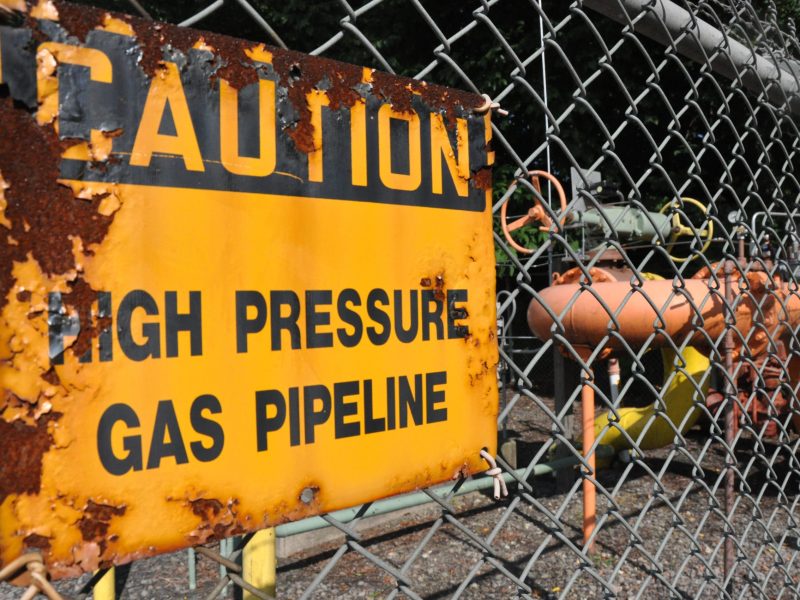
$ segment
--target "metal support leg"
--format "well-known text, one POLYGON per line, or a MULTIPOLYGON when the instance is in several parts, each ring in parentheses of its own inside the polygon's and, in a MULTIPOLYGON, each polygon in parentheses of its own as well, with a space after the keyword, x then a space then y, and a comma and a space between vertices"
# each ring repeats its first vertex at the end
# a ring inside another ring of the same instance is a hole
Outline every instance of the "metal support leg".
POLYGON ((111 566, 97 582, 92 589, 92 595, 95 600, 114 600, 116 596, 115 591, 116 584, 115 577, 115 568, 111 566))

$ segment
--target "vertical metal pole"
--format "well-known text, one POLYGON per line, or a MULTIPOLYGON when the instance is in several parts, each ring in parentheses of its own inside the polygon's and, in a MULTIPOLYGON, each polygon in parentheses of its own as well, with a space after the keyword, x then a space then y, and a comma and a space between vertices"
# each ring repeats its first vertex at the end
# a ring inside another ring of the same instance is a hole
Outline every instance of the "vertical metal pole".
POLYGON ((189 590, 195 590, 197 586, 196 573, 196 553, 194 548, 189 548, 187 552, 188 573, 189 581, 189 590))
MULTIPOLYGON (((725 383, 725 395, 726 399, 724 416, 725 422, 725 441, 727 448, 725 463, 726 472, 725 485, 725 516, 730 520, 734 502, 734 459, 733 455, 734 433, 734 406, 736 390, 733 384, 733 352, 734 348, 733 325, 729 324, 726 333, 724 343, 726 376, 725 383)), ((733 581, 732 576, 734 568, 735 552, 733 541, 733 532, 730 527, 726 526, 724 548, 724 580, 727 593, 732 597, 733 593, 733 581)), ((724 271, 725 299, 735 325, 735 311, 733 307, 733 291, 731 283, 731 277, 733 270, 733 261, 726 259, 724 263, 724 271)))
POLYGON ((115 600, 115 568, 111 566, 97 582, 92 589, 92 595, 95 600, 115 600))
MULTIPOLYGON (((575 364, 564 357, 557 348, 553 348, 554 385, 554 407, 556 415, 564 409, 571 394, 576 379, 575 364)), ((557 492, 564 493, 570 488, 574 479, 574 473, 568 469, 560 469, 555 474, 557 492)), ((561 257, 554 255, 552 246, 548 249, 549 281, 553 281, 553 275, 561 271, 562 265, 561 257)), ((570 408, 560 422, 563 429, 563 436, 567 439, 572 439, 574 430, 572 410, 570 408)), ((558 459, 565 458, 571 454, 567 448, 562 445, 557 446, 554 458, 558 459)))
POLYGON ((592 449, 595 441, 594 422, 594 409, 595 399, 594 388, 588 383, 591 373, 583 371, 581 376, 582 382, 581 396, 582 400, 582 435, 583 455, 589 466, 589 471, 584 478, 583 483, 583 534, 584 546, 589 554, 594 553, 594 542, 587 546, 596 524, 596 489, 589 476, 595 477, 596 472, 595 455, 592 449))
MULTIPOLYGON (((554 373, 554 395, 555 413, 559 413, 563 410, 577 383, 576 364, 563 356, 557 348, 553 350, 554 373)), ((569 469, 557 470, 555 477, 557 490, 562 493, 567 491, 572 485, 575 477, 574 471, 569 469)), ((564 437, 569 440, 573 439, 575 432, 574 418, 572 409, 570 407, 561 420, 564 437)), ((573 454, 562 444, 556 448, 555 459, 565 458, 573 454)))
POLYGON ((740 226, 737 228, 738 238, 738 257, 740 265, 743 269, 745 266, 745 236, 744 227, 740 226))
MULTIPOLYGON (((233 560, 232 554, 240 544, 242 536, 237 536, 228 537, 227 544, 228 542, 227 551, 227 558, 233 560)), ((242 590, 230 580, 226 590, 231 587, 232 593, 231 595, 234 600, 238 600, 241 598, 242 590)), ((238 555, 238 563, 241 564, 242 556, 243 552, 238 555)), ((226 568, 226 573, 228 572, 226 568)))
POLYGON ((610 358, 608 361, 608 373, 610 393, 612 402, 616 403, 619 394, 620 376, 620 369, 619 360, 615 358, 610 358))
MULTIPOLYGON (((219 554, 222 556, 227 558, 230 553, 228 548, 228 544, 229 540, 226 538, 224 538, 219 541, 219 554)), ((219 567, 219 574, 221 578, 226 576, 227 571, 224 565, 220 564, 219 567)))
MULTIPOLYGON (((275 596, 276 584, 276 537, 274 528, 268 528, 255 533, 245 547, 243 553, 243 579, 258 589, 270 595, 275 596)), ((255 596, 246 590, 243 590, 243 600, 255 600, 255 596)))
MULTIPOLYGON (((546 55, 544 43, 544 30, 543 19, 540 12, 539 20, 540 38, 540 45, 542 49, 541 58, 542 90, 542 97, 546 108, 548 105, 548 97, 547 74, 546 55)), ((551 156, 551 151, 548 143, 545 149, 546 155, 547 171, 552 173, 551 156)), ((545 141, 548 141, 549 117, 547 112, 543 110, 544 114, 545 141)), ((548 205, 551 206, 552 185, 548 185, 548 205)), ((542 6, 542 0, 538 0, 538 4, 541 12, 542 6)))

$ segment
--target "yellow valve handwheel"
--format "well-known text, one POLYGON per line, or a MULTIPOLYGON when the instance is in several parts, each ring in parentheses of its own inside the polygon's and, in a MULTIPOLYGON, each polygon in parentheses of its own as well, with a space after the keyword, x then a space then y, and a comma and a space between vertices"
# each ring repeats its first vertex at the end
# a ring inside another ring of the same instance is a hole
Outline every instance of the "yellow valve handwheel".
POLYGON ((681 209, 681 203, 693 205, 701 210, 704 215, 708 216, 708 207, 700 201, 690 197, 682 197, 680 202, 676 200, 669 202, 662 207, 659 212, 665 214, 671 210, 675 211, 671 219, 672 228, 672 232, 666 244, 666 249, 668 254, 673 261, 677 263, 682 263, 692 259, 696 256, 695 254, 685 257, 678 257, 672 254, 672 251, 680 237, 690 237, 695 238, 695 231, 697 231, 703 244, 700 250, 701 253, 705 253, 711 244, 713 237, 713 221, 706 218, 705 223, 702 228, 697 229, 684 225, 681 219, 681 213, 677 209, 681 209))

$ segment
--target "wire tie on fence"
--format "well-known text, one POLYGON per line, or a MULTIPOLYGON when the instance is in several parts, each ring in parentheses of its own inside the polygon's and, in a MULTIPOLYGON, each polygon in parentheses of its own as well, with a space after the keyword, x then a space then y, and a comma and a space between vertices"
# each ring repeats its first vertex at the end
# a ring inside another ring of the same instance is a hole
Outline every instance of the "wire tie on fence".
POLYGON ((500 103, 494 102, 488 94, 481 94, 484 99, 484 103, 480 106, 473 109, 473 113, 474 112, 478 114, 484 114, 488 111, 491 110, 502 116, 506 116, 509 114, 507 110, 500 108, 500 103))
POLYGON ((49 600, 63 600, 63 597, 57 592, 48 579, 47 574, 47 569, 40 553, 28 553, 20 556, 0 570, 0 582, 10 579, 19 574, 22 569, 26 568, 30 577, 30 583, 22 598, 32 598, 39 592, 43 593, 49 600))
POLYGON ((485 450, 481 449, 480 453, 481 457, 489 463, 490 467, 485 473, 493 478, 494 490, 494 499, 498 500, 509 495, 505 481, 502 475, 503 472, 501 468, 497 466, 495 458, 485 450))

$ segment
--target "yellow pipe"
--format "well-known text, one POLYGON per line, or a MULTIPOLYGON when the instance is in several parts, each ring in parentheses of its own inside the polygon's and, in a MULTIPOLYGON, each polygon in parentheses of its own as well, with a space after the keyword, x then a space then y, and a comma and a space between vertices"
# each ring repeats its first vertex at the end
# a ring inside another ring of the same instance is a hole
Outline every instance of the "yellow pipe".
MULTIPOLYGON (((276 586, 276 540, 274 527, 257 531, 244 548, 243 557, 243 579, 258 589, 274 597, 276 586)), ((255 600, 255 596, 246 590, 243 590, 243 600, 255 600)))
MULTIPOLYGON (((689 347, 682 351, 682 359, 685 364, 685 372, 676 371, 662 397, 667 410, 656 416, 656 403, 643 407, 624 407, 616 409, 620 419, 617 424, 609 427, 610 421, 616 419, 611 411, 604 412, 594 420, 594 433, 596 437, 601 437, 600 444, 613 446, 617 451, 632 447, 621 430, 625 431, 643 450, 659 448, 674 442, 675 430, 668 422, 667 418, 676 428, 683 423, 680 430, 683 434, 694 425, 701 414, 700 410, 694 407, 695 402, 703 402, 708 392, 709 378, 704 376, 710 367, 710 360, 696 349, 689 347), (638 439, 642 432, 655 416, 655 422, 651 423, 643 437, 638 439), (702 390, 702 394, 696 395, 696 383, 702 390)), ((665 375, 670 374, 675 368, 676 353, 670 349, 662 349, 662 356, 665 375)))
MULTIPOLYGON (((703 377, 710 367, 710 360, 694 347, 687 347, 681 354, 686 373, 675 370, 676 353, 668 347, 661 350, 665 376, 675 371, 667 388, 662 394, 666 411, 656 416, 656 403, 643 407, 623 407, 617 409, 618 423, 610 424, 616 418, 610 410, 592 419, 583 418, 585 439, 587 427, 592 429, 593 439, 602 436, 600 443, 613 446, 617 451, 631 447, 623 431, 644 450, 662 447, 675 441, 675 430, 669 424, 682 425, 680 430, 683 434, 695 424, 702 412, 693 408, 695 400, 703 402, 709 390, 709 377, 703 377), (696 397, 696 384, 700 386, 703 395, 696 397), (647 432, 639 439, 646 426, 647 432)), ((658 317, 652 306, 664 311, 664 328, 676 337, 691 335, 691 308, 683 296, 675 295, 672 282, 652 273, 645 273, 641 276, 648 282, 643 285, 650 302, 641 294, 631 294, 630 282, 622 280, 613 281, 613 274, 592 286, 611 309, 619 312, 620 334, 635 347, 652 337, 654 323, 658 317)), ((605 338, 608 346, 613 347, 617 339, 607 339, 609 315, 594 296, 587 292, 581 294, 574 306, 567 310, 563 321, 566 337, 580 347, 595 345, 605 338)), ((705 313, 705 330, 725 324, 718 298, 709 295, 707 282, 703 280, 689 280, 686 287, 696 299, 704 299, 697 303, 705 313)), ((557 313, 564 313, 568 303, 580 289, 577 284, 557 284, 543 291, 542 297, 552 301, 551 308, 557 313)), ((536 302, 531 302, 528 315, 530 328, 541 337, 549 337, 550 316, 536 302)), ((746 321, 751 317, 744 310, 739 320, 746 321)), ((654 346, 662 344, 665 340, 657 335, 654 346)))

